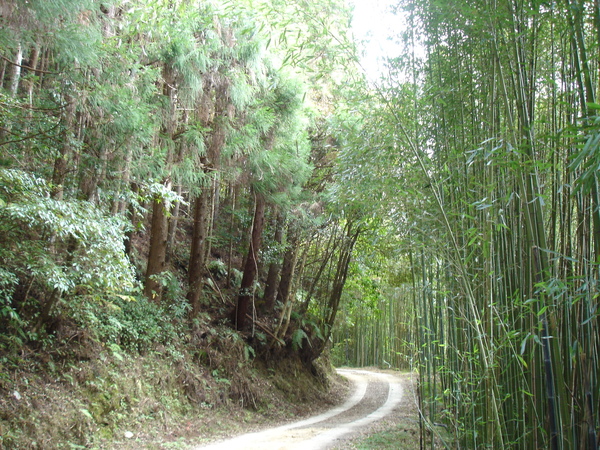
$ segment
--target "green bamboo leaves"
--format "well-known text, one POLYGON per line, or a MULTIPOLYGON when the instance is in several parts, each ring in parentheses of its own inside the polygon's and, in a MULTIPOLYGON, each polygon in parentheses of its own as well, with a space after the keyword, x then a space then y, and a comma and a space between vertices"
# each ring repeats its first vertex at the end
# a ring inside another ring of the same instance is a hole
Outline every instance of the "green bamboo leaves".
MULTIPOLYGON (((416 58, 417 48, 404 59, 390 60, 390 78, 377 87, 379 103, 365 121, 373 126, 352 125, 358 142, 339 161, 349 164, 340 174, 340 180, 355 180, 339 197, 360 204, 384 205, 389 212, 381 222, 398 229, 397 236, 410 236, 398 244, 398 254, 411 259, 414 321, 411 336, 421 380, 421 405, 426 424, 444 420, 456 444, 468 448, 595 448, 600 401, 594 393, 598 391, 599 350, 597 305, 600 222, 598 211, 599 140, 594 75, 598 68, 598 13, 591 1, 567 1, 554 4, 510 1, 444 2, 423 0, 400 2, 413 26, 401 37, 405 43, 422 42, 423 61, 416 58), (363 168, 373 169, 373 191, 369 189, 363 168)), ((346 357, 356 354, 354 338, 349 334, 337 337, 346 357)), ((348 311, 349 321, 369 335, 355 311, 348 311)))

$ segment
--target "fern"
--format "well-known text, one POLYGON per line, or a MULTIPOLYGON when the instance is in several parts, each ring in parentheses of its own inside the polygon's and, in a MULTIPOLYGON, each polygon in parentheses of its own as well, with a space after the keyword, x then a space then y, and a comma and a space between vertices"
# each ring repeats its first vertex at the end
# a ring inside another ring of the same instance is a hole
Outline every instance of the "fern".
POLYGON ((305 331, 301 329, 297 329, 292 335, 292 346, 295 350, 302 347, 303 340, 306 339, 311 347, 312 347, 312 345, 308 336, 305 331))

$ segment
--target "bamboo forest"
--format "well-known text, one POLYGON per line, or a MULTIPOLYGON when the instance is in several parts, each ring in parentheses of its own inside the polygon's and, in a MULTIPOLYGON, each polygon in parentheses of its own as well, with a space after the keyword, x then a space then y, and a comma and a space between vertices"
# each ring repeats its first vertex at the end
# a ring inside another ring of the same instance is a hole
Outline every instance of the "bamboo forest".
POLYGON ((0 0, 0 448, 111 448, 111 440, 130 411, 138 424, 184 421, 187 414, 235 403, 253 412, 271 409, 260 384, 282 370, 289 384, 301 369, 315 377, 327 377, 325 366, 374 367, 414 372, 421 448, 502 449, 597 449, 600 442, 600 326, 598 307, 600 264, 600 8, 598 0, 393 0, 385 9, 393 24, 388 42, 395 51, 383 56, 377 68, 365 56, 365 39, 354 32, 354 0, 0 0))

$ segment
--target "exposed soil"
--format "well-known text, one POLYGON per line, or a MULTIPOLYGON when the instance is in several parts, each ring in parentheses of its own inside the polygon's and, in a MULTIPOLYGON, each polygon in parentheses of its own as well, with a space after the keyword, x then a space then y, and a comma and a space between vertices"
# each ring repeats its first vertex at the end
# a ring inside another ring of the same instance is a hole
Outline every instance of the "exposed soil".
MULTIPOLYGON (((0 448, 40 449, 85 448, 130 450, 137 449, 189 449, 248 433, 279 427, 280 437, 270 437, 270 446, 261 443, 259 449, 282 448, 288 438, 296 448, 308 440, 307 448, 362 448, 417 449, 416 445, 386 447, 371 443, 364 447, 363 440, 391 429, 406 428, 407 440, 418 443, 418 423, 410 375, 394 371, 369 370, 369 375, 362 373, 362 384, 355 374, 346 373, 344 377, 333 375, 325 363, 318 378, 303 369, 300 363, 287 360, 274 371, 257 363, 227 368, 230 360, 216 359, 215 364, 225 369, 206 374, 207 369, 195 364, 173 363, 172 359, 155 354, 134 358, 110 358, 103 352, 100 358, 52 371, 12 372, 0 385, 0 404, 0 448), (399 383, 401 394, 399 401, 384 410, 390 391, 389 380, 399 383), (319 435, 328 438, 320 442, 319 435)), ((223 448, 251 449, 250 441, 243 438, 242 444, 223 448)), ((391 440, 386 436, 379 436, 380 441, 391 440)))
POLYGON ((251 380, 253 395, 257 397, 256 409, 246 408, 242 402, 228 401, 219 407, 208 409, 199 408, 194 415, 188 415, 185 423, 177 423, 173 422, 159 430, 143 426, 131 429, 132 433, 127 435, 123 432, 114 439, 100 447, 106 449, 132 450, 145 449, 188 449, 247 433, 255 432, 319 414, 334 407, 346 398, 351 384, 342 377, 329 375, 318 379, 327 379, 326 385, 319 382, 299 366, 288 361, 270 377, 267 369, 259 369, 261 376, 256 376, 251 380))

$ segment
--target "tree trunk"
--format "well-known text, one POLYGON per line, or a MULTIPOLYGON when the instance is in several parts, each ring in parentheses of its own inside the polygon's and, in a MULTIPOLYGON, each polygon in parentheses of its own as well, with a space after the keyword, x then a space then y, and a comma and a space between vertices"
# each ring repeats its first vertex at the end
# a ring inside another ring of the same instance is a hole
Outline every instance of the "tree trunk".
POLYGON ((243 276, 237 303, 235 324, 237 329, 240 330, 244 328, 246 324, 246 316, 248 312, 250 300, 253 298, 253 286, 258 269, 258 254, 260 249, 264 225, 265 205, 265 200, 262 195, 256 193, 255 207, 255 211, 250 244, 244 268, 243 276))
POLYGON ((235 223, 236 213, 235 215, 236 207, 236 201, 238 194, 239 185, 230 184, 231 209, 231 213, 229 227, 229 237, 228 260, 228 264, 226 286, 231 287, 232 266, 233 256, 234 240, 234 236, 236 233, 235 223))
POLYGON ((281 317, 285 319, 285 322, 280 321, 280 325, 276 335, 282 339, 285 337, 291 321, 291 314, 294 306, 299 280, 301 280, 308 255, 309 246, 305 247, 299 268, 297 268, 297 265, 299 254, 297 239, 294 243, 294 258, 292 262, 291 273, 291 279, 290 286, 286 288, 287 292, 285 297, 284 306, 285 304, 284 311, 288 311, 281 317))
POLYGON ((305 299, 302 303, 299 309, 299 314, 304 315, 307 311, 321 277, 331 258, 334 254, 336 249, 337 232, 337 228, 334 228, 328 241, 324 254, 321 258, 321 264, 316 274, 315 274, 305 299))
MULTIPOLYGON (((273 311, 277 292, 280 272, 279 255, 276 255, 274 260, 270 263, 263 297, 264 307, 264 311, 268 313, 273 311)), ((275 226, 275 231, 273 239, 274 244, 280 246, 283 238, 283 224, 284 220, 282 215, 278 215, 275 226)))
POLYGON ((298 249, 296 239, 290 241, 290 246, 285 255, 282 269, 281 280, 277 297, 283 306, 278 323, 277 329, 275 333, 276 337, 283 338, 288 328, 292 310, 293 308, 293 296, 291 295, 294 275, 298 257, 298 249))
POLYGON ((302 353, 302 357, 305 363, 310 363, 320 356, 330 338, 333 324, 334 324, 343 290, 347 277, 348 270, 354 246, 358 238, 361 231, 360 225, 356 230, 352 231, 352 221, 346 225, 346 235, 344 241, 340 247, 336 271, 333 281, 326 311, 326 316, 323 322, 323 328, 322 333, 325 339, 314 342, 312 347, 303 346, 302 353))
POLYGON ((73 139, 73 126, 75 115, 75 104, 73 99, 68 94, 65 97, 66 104, 63 119, 62 143, 60 153, 54 162, 52 181, 52 197, 57 200, 62 200, 64 192, 64 185, 66 180, 67 168, 67 161, 71 154, 71 142, 73 139))
MULTIPOLYGON (((207 237, 212 236, 214 231, 218 208, 219 196, 219 185, 220 185, 217 172, 212 180, 211 185, 209 188, 211 191, 209 195, 210 199, 207 210, 207 215, 208 213, 206 228, 207 226, 207 237)), ((204 259, 206 261, 210 260, 212 249, 212 243, 210 239, 206 239, 204 259)), ((224 141, 220 144, 224 146, 224 141)), ((220 155, 216 157, 220 158, 220 155)))
MULTIPOLYGON (((134 234, 138 228, 138 216, 135 208, 133 204, 129 204, 129 209, 131 220, 132 227, 126 232, 124 245, 125 249, 125 253, 133 264, 134 259, 132 254, 133 246, 133 238, 134 234)), ((131 183, 130 189, 133 194, 137 194, 139 191, 139 186, 135 183, 131 183)))
POLYGON ((21 68, 23 57, 23 52, 21 44, 18 44, 17 51, 14 63, 12 67, 11 74, 10 84, 9 89, 12 96, 15 97, 17 93, 21 76, 21 68))
MULTIPOLYGON (((163 272, 166 265, 166 255, 168 239, 168 218, 171 207, 170 203, 163 198, 154 197, 150 235, 150 245, 148 258, 144 293, 146 297, 159 303, 161 299, 162 290, 161 286, 154 277, 163 272)), ((165 137, 159 139, 160 144, 167 148, 164 166, 165 177, 163 182, 166 189, 171 190, 172 185, 171 178, 174 157, 173 142, 173 137, 175 133, 178 114, 177 110, 178 98, 176 86, 176 81, 173 68, 166 64, 163 67, 163 96, 168 104, 165 112, 166 116, 161 126, 161 135, 165 137)))
MULTIPOLYGON (((173 252, 173 247, 178 226, 181 206, 181 202, 177 201, 174 206, 172 215, 168 223, 168 233, 167 242, 166 257, 166 261, 169 262, 173 252)), ((176 193, 180 198, 182 194, 182 186, 178 185, 176 188, 176 193)))
POLYGON ((127 187, 130 186, 131 174, 132 149, 128 144, 124 160, 124 167, 121 173, 121 178, 119 182, 119 188, 111 206, 111 215, 123 214, 126 210, 128 206, 128 201, 124 199, 122 193, 126 191, 127 187))
POLYGON ((297 237, 292 233, 288 238, 288 246, 283 259, 281 274, 277 295, 277 300, 283 304, 286 304, 292 284, 292 282, 297 255, 297 237))
POLYGON ((215 194, 218 187, 218 178, 217 173, 219 169, 222 150, 225 144, 227 131, 225 117, 230 118, 228 114, 228 107, 227 84, 220 80, 221 84, 216 86, 217 96, 215 101, 210 93, 216 79, 206 83, 204 92, 198 114, 198 118, 204 126, 212 128, 212 134, 206 137, 207 154, 201 159, 204 172, 208 182, 202 189, 200 194, 194 202, 194 218, 192 236, 192 245, 188 267, 188 289, 187 298, 192 308, 190 313, 192 318, 199 314, 203 271, 210 252, 209 238, 212 233, 212 223, 214 211, 215 194), (210 113, 214 107, 214 114, 210 113))
MULTIPOLYGON (((32 109, 33 111, 33 94, 35 83, 34 79, 29 78, 26 83, 27 95, 28 102, 31 109, 28 115, 28 119, 31 120, 33 119, 32 109)), ((39 58, 40 50, 39 46, 35 45, 32 49, 28 65, 30 67, 35 71, 37 67, 39 58)))
POLYGON ((192 318, 196 317, 200 309, 200 300, 202 285, 202 278, 205 262, 205 248, 208 235, 208 210, 210 203, 210 194, 212 188, 208 187, 203 189, 201 193, 194 201, 194 216, 190 257, 188 269, 188 280, 189 286, 187 298, 192 308, 191 313, 192 318))
POLYGON ((215 187, 216 180, 212 178, 212 174, 219 166, 221 151, 225 143, 225 130, 223 124, 212 124, 216 127, 210 139, 207 156, 203 158, 204 172, 209 179, 208 184, 202 188, 201 192, 194 202, 194 218, 192 234, 192 245, 188 269, 188 281, 189 285, 187 298, 192 307, 191 318, 196 317, 200 309, 200 300, 204 267, 209 256, 210 247, 208 239, 211 235, 215 187))
POLYGON ((4 88, 5 82, 6 70, 8 65, 6 61, 4 60, 3 59, 0 68, 0 88, 4 88))
MULTIPOLYGON (((170 204, 163 199, 159 198, 155 198, 153 204, 152 219, 150 233, 150 247, 147 266, 144 294, 148 298, 160 303, 162 291, 161 285, 153 277, 163 272, 165 268, 168 231, 168 220, 167 220, 170 204)), ((170 182, 168 182, 166 187, 170 189, 170 182)))

